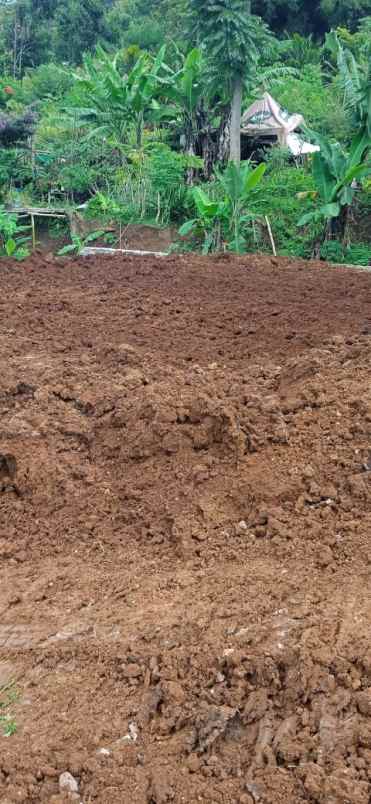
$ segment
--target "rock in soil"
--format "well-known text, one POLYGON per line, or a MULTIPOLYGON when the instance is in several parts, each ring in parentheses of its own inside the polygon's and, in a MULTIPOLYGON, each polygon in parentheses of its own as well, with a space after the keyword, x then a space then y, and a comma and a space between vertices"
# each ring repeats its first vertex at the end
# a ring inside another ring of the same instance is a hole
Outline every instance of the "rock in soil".
POLYGON ((59 788, 61 792, 70 793, 77 793, 79 789, 79 785, 76 779, 69 772, 65 772, 60 775, 59 780, 59 788))

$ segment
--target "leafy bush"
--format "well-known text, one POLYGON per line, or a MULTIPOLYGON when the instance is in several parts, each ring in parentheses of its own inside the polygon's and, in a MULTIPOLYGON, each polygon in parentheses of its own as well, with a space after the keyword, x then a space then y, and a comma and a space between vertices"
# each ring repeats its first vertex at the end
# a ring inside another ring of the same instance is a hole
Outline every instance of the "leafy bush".
POLYGON ((187 169, 191 164, 198 168, 200 161, 196 158, 189 158, 172 150, 165 143, 153 143, 148 137, 144 150, 128 152, 128 160, 125 165, 115 170, 113 175, 107 183, 106 190, 97 192, 88 203, 87 214, 90 218, 101 217, 105 220, 114 220, 123 224, 138 222, 145 220, 167 225, 171 220, 176 220, 184 214, 187 192, 185 179, 187 169))
MULTIPOLYGON (((305 258, 310 258, 313 248, 313 243, 320 229, 317 224, 312 224, 303 232, 299 232, 297 228, 297 222, 304 209, 310 209, 311 205, 310 200, 302 202, 297 198, 298 193, 313 190, 314 186, 312 176, 305 167, 299 167, 289 164, 279 149, 272 149, 267 165, 267 170, 263 182, 253 193, 250 202, 250 209, 253 214, 261 217, 268 216, 270 221, 277 250, 280 254, 305 258), (283 165, 277 167, 276 162, 283 159, 283 165)), ((266 237, 265 230, 256 228, 254 233, 255 237, 250 242, 250 249, 271 250, 270 244, 266 237)))
POLYGON ((285 62, 297 69, 305 68, 309 64, 319 64, 321 60, 321 49, 316 43, 311 35, 305 37, 298 33, 294 33, 289 39, 283 41, 280 48, 285 62))
POLYGON ((320 252, 321 259, 339 264, 345 264, 367 266, 371 264, 371 245, 366 243, 355 243, 345 247, 339 240, 329 240, 322 244, 320 252))
POLYGON ((70 254, 74 254, 79 255, 83 250, 90 243, 95 241, 103 237, 105 233, 104 230, 99 230, 92 232, 83 238, 76 235, 72 235, 72 243, 67 245, 63 247, 58 251, 58 255, 63 256, 70 254))
POLYGON ((153 149, 146 166, 153 193, 157 196, 158 201, 157 210, 157 216, 159 220, 166 221, 179 218, 184 211, 185 202, 187 190, 185 182, 186 169, 193 164, 196 168, 199 164, 197 159, 192 159, 174 151, 164 144, 158 144, 153 149))
POLYGON ((23 96, 21 82, 18 81, 12 76, 5 75, 0 77, 0 104, 1 108, 5 108, 11 105, 15 102, 23 101, 23 96))
MULTIPOLYGON (((268 216, 278 254, 309 259, 312 255, 314 245, 323 228, 315 221, 307 226, 304 232, 298 230, 297 223, 304 210, 310 210, 312 206, 311 197, 300 200, 298 195, 314 191, 314 183, 309 167, 297 167, 292 162, 292 157, 285 149, 273 148, 266 156, 266 171, 263 180, 249 193, 248 206, 241 219, 244 251, 255 251, 272 252, 272 247, 268 234, 265 216, 268 216)), ((197 189, 191 193, 191 202, 189 212, 190 221, 181 228, 180 233, 184 235, 199 231, 199 242, 209 249, 221 246, 221 239, 214 222, 211 226, 213 216, 218 216, 221 221, 221 230, 226 244, 229 240, 226 230, 226 221, 223 222, 219 213, 225 196, 220 180, 201 185, 201 192, 197 189), (206 218, 208 226, 201 227, 194 219, 194 212, 196 197, 200 206, 204 206, 207 200, 206 218), (209 243, 207 233, 212 230, 214 234, 209 243)))
POLYGON ((142 50, 153 50, 160 47, 163 41, 163 32, 161 26, 157 23, 153 21, 138 23, 132 22, 124 36, 124 41, 126 46, 137 46, 142 50))
POLYGON ((301 113, 304 117, 307 125, 319 132, 339 140, 347 139, 349 132, 349 124, 341 101, 340 88, 336 82, 326 82, 320 66, 308 64, 298 77, 288 77, 282 85, 277 89, 276 98, 280 103, 292 113, 301 113))
POLYGON ((248 206, 251 194, 255 188, 259 186, 267 167, 262 163, 254 169, 248 161, 237 167, 234 162, 230 162, 223 173, 218 171, 216 175, 219 187, 219 198, 211 198, 199 187, 193 188, 191 195, 194 205, 196 216, 183 224, 179 231, 180 236, 194 235, 196 239, 202 241, 202 253, 206 254, 212 251, 220 249, 223 244, 228 250, 240 253, 246 249, 247 241, 247 227, 251 224, 253 217, 249 211, 248 206))
POLYGON ((23 80, 22 85, 22 94, 25 103, 31 103, 37 100, 43 100, 47 98, 61 99, 73 87, 73 75, 61 66, 53 63, 38 66, 35 70, 29 70, 23 80))
POLYGON ((371 175, 371 165, 365 163, 370 142, 366 132, 361 130, 352 140, 349 153, 345 153, 339 143, 332 143, 326 138, 316 135, 316 139, 320 146, 320 151, 315 153, 312 160, 313 178, 316 188, 315 192, 300 194, 304 198, 308 196, 316 200, 312 210, 303 214, 297 226, 304 226, 311 222, 326 222, 325 233, 326 238, 329 234, 339 233, 344 237, 348 219, 349 209, 354 199, 359 180, 364 177, 371 175))
POLYGON ((32 177, 32 168, 27 155, 23 150, 14 148, 8 149, 0 149, 0 194, 5 198, 13 187, 23 187, 31 181, 32 177))
POLYGON ((0 206, 0 256, 4 256, 11 257, 17 260, 22 260, 29 256, 29 251, 26 245, 29 241, 29 237, 25 237, 23 233, 29 230, 28 226, 19 226, 17 216, 6 211, 5 206, 0 206))
POLYGON ((36 153, 33 168, 33 184, 34 194, 37 199, 50 201, 54 199, 61 203, 73 203, 86 201, 96 190, 105 189, 107 184, 112 182, 112 174, 121 160, 119 155, 109 147, 101 137, 86 138, 84 129, 59 112, 57 104, 51 104, 37 129, 35 140, 36 153))
POLYGON ((353 243, 346 248, 345 253, 345 260, 348 264, 361 265, 366 266, 371 265, 371 243, 353 243))

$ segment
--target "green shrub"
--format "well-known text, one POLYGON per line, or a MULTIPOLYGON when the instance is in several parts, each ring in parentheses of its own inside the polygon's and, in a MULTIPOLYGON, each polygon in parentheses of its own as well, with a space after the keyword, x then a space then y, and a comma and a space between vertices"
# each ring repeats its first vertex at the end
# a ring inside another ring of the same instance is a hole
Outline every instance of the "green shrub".
POLYGON ((314 40, 311 34, 305 37, 298 33, 294 33, 290 38, 281 42, 280 47, 281 53, 285 62, 296 69, 303 69, 309 64, 319 64, 321 60, 321 49, 314 40))
POLYGON ((303 115, 308 126, 319 132, 339 140, 347 139, 349 132, 349 126, 342 103, 341 94, 336 81, 326 82, 320 66, 308 64, 298 77, 289 77, 277 88, 276 99, 292 113, 299 113, 303 115))
POLYGON ((371 244, 363 243, 354 243, 348 246, 344 246, 340 241, 336 240, 325 241, 322 245, 320 253, 321 259, 339 264, 345 264, 367 266, 371 264, 371 244))
POLYGON ((47 98, 60 99, 70 90, 73 85, 73 79, 71 71, 69 72, 61 66, 53 63, 40 65, 40 66, 33 70, 28 71, 22 82, 22 90, 23 98, 25 103, 31 103, 36 100, 42 100, 47 98))
POLYGON ((5 109, 8 105, 10 109, 15 105, 23 102, 22 84, 12 76, 5 75, 0 77, 0 107, 5 109))
POLYGON ((184 211, 185 200, 187 191, 185 180, 186 171, 189 164, 189 159, 183 155, 172 150, 166 144, 160 144, 154 147, 146 165, 146 169, 151 185, 152 191, 157 198, 157 216, 160 212, 159 218, 163 220, 178 219, 184 211))
POLYGON ((367 266, 371 265, 371 243, 353 243, 348 246, 345 252, 345 262, 349 264, 367 266))
MULTIPOLYGON (((105 220, 112 219, 124 224, 144 221, 153 222, 163 225, 173 220, 179 220, 184 214, 187 201, 186 172, 190 162, 189 158, 172 150, 164 143, 151 143, 149 140, 143 152, 134 150, 128 153, 128 160, 126 164, 116 169, 111 176, 104 191, 96 193, 88 203, 87 214, 91 218, 103 216, 105 220)), ((199 160, 193 158, 192 165, 199 166, 199 160)))
POLYGON ((30 230, 28 226, 22 226, 18 224, 18 219, 15 214, 11 214, 2 206, 0 206, 0 257, 11 257, 17 260, 23 260, 29 255, 29 251, 27 245, 29 241, 29 237, 24 235, 25 232, 30 230))
POLYGON ((254 219, 249 210, 249 201, 251 193, 262 181, 266 168, 263 162, 254 168, 248 161, 242 163, 237 167, 235 163, 231 161, 222 173, 219 169, 216 173, 218 192, 218 199, 209 195, 200 187, 194 187, 190 193, 194 208, 192 218, 185 222, 179 230, 179 234, 184 237, 191 235, 195 238, 197 244, 201 245, 203 254, 218 250, 223 246, 226 250, 242 253, 246 250, 248 230, 254 219))
MULTIPOLYGON (((313 250, 313 245, 318 232, 318 227, 314 224, 307 227, 305 231, 298 231, 297 222, 300 216, 312 206, 310 200, 304 202, 298 199, 298 193, 309 191, 313 189, 313 183, 311 175, 305 167, 297 167, 287 163, 287 155, 280 153, 280 149, 272 149, 268 158, 268 167, 263 181, 252 195, 249 207, 251 213, 262 218, 268 216, 271 226, 277 250, 282 255, 310 258, 313 250)), ((264 228, 255 229, 255 240, 250 241, 250 248, 257 248, 269 251, 271 247, 264 228)))
POLYGON ((6 198, 9 189, 15 186, 23 186, 29 183, 32 178, 32 169, 28 155, 24 150, 15 148, 9 149, 0 149, 0 197, 6 198))

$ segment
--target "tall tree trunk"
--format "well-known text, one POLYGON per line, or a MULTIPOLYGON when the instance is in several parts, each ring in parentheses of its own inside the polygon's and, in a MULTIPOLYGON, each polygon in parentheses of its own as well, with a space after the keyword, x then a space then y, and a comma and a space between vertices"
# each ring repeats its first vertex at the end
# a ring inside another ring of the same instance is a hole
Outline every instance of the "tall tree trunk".
MULTIPOLYGON (((195 174, 195 168, 190 165, 187 169, 186 182, 188 186, 193 186, 194 182, 195 174)), ((188 144, 186 149, 186 153, 190 160, 195 156, 195 146, 193 138, 188 144)))
MULTIPOLYGON (((196 145, 197 139, 196 126, 196 121, 190 118, 185 121, 184 142, 184 151, 187 156, 192 160, 196 153, 196 145)), ((187 175, 186 182, 188 186, 192 186, 194 182, 195 174, 195 168, 190 165, 187 169, 187 175)))
POLYGON ((326 229, 326 234, 325 239, 335 239, 339 240, 344 244, 345 242, 347 225, 348 221, 349 208, 348 204, 341 207, 339 216, 335 218, 331 218, 328 222, 326 229))
POLYGON ((233 94, 231 112, 230 148, 230 161, 234 161, 239 166, 241 158, 241 120, 242 98, 242 92, 243 88, 242 79, 239 75, 235 80, 233 94))
POLYGON ((202 99, 196 112, 197 118, 197 126, 198 134, 197 151, 201 151, 204 165, 203 170, 203 176, 206 181, 209 181, 211 177, 215 160, 216 145, 212 136, 212 128, 208 111, 202 99))
POLYGON ((215 145, 213 142, 209 132, 205 132, 202 137, 201 141, 203 162, 204 164, 202 174, 203 172, 203 178, 207 181, 209 181, 212 175, 214 163, 215 163, 215 145))
POLYGON ((17 76, 17 62, 18 52, 17 48, 18 44, 18 16, 16 10, 14 19, 13 38, 13 77, 16 78, 17 76))
POLYGON ((216 160, 222 163, 226 162, 229 156, 230 144, 230 106, 229 106, 223 110, 217 134, 216 160))
POLYGON ((143 123, 143 112, 139 112, 136 125, 136 143, 138 148, 141 148, 142 146, 143 123))

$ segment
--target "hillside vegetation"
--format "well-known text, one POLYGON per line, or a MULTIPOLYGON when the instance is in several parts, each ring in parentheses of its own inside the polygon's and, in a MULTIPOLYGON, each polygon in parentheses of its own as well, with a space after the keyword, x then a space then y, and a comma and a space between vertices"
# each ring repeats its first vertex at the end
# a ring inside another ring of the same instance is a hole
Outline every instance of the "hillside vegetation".
MULTIPOLYGON (((157 227, 172 225, 178 233, 173 247, 182 250, 270 251, 307 258, 313 255, 338 262, 368 265, 371 260, 370 206, 371 80, 371 0, 291 0, 140 0, 1 0, 0 5, 0 172, 2 253, 23 258, 31 244, 26 222, 6 210, 25 206, 82 207, 84 216, 98 223, 90 239, 116 246, 129 223, 149 223, 157 227), (241 114, 267 91, 289 112, 305 116, 304 139, 321 147, 310 159, 296 158, 278 144, 271 148, 241 140, 240 133, 241 114)), ((50 234, 57 239, 66 235, 60 220, 51 227, 50 234)), ((65 251, 79 251, 84 243, 77 235, 65 251)))

